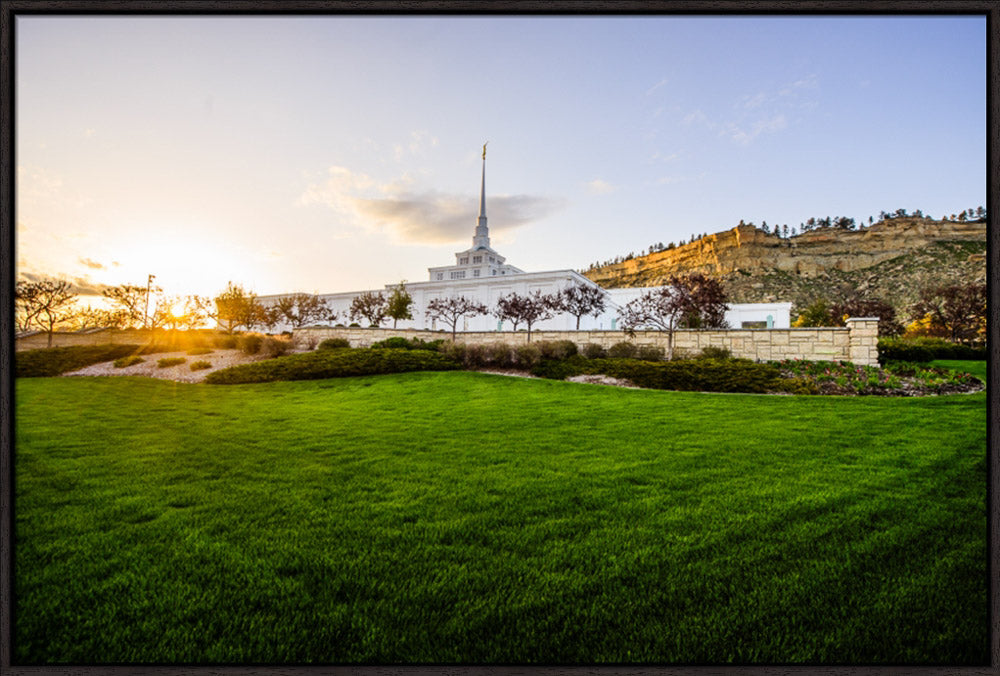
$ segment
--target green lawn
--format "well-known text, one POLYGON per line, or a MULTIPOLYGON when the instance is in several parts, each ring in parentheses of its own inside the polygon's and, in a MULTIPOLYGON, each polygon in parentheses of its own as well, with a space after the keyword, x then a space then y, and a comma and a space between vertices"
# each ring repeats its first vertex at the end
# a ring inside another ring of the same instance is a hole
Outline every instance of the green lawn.
POLYGON ((727 395, 631 390, 456 372, 230 386, 190 385, 134 378, 42 378, 16 381, 14 662, 27 662, 545 662, 677 662, 988 663, 986 394, 909 399, 727 395))

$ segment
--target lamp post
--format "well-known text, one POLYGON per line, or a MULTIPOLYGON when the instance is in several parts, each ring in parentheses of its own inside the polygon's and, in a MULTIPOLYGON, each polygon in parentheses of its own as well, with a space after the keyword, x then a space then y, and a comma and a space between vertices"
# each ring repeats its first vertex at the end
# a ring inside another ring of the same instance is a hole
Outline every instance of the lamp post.
POLYGON ((145 304, 144 319, 144 328, 148 328, 148 316, 149 296, 152 282, 155 277, 152 273, 148 275, 146 294, 145 304))

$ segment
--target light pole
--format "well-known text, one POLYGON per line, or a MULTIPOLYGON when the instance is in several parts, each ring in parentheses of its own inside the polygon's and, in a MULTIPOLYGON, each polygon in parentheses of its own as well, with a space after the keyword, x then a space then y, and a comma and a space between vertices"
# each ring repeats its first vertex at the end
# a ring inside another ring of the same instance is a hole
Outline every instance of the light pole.
POLYGON ((149 296, 152 282, 155 277, 152 273, 148 275, 146 294, 145 304, 144 319, 144 329, 148 327, 148 316, 149 296))

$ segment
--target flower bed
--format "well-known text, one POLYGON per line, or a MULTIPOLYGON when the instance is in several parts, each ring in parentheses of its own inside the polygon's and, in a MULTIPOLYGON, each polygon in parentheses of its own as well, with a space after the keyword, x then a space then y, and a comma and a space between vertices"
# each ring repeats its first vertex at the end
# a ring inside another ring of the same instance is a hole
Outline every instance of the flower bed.
POLYGON ((883 367, 860 366, 847 362, 837 362, 794 360, 785 360, 771 363, 780 369, 783 377, 804 379, 815 384, 819 394, 836 395, 917 396, 974 392, 982 390, 984 385, 979 379, 969 374, 942 368, 903 362, 889 364, 883 367))

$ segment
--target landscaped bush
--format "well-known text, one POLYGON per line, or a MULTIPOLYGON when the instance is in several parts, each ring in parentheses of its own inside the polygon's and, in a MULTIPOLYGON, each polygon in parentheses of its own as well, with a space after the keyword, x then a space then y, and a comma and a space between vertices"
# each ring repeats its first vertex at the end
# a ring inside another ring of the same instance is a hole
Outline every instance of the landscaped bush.
POLYGON ((351 348, 350 343, 347 339, 341 338, 330 338, 324 340, 319 343, 316 349, 321 351, 324 350, 328 350, 346 348, 351 348))
POLYGON ((144 363, 145 359, 137 355, 130 355, 114 360, 113 365, 116 368, 126 368, 140 363, 144 363))
POLYGON ((172 357, 170 358, 162 358, 157 361, 158 368, 165 368, 178 365, 186 362, 186 358, 182 357, 172 357))
POLYGON ((465 364, 467 345, 464 343, 454 343, 450 341, 443 344, 438 352, 443 355, 459 364, 465 364))
POLYGON ((496 342, 484 345, 484 356, 486 365, 501 368, 508 368, 515 365, 515 350, 509 345, 502 342, 496 342))
POLYGON ((260 349, 264 355, 271 358, 283 355, 289 352, 293 346, 291 340, 285 337, 268 336, 264 338, 260 349))
POLYGON ((48 377, 79 369, 92 364, 109 361, 133 354, 139 350, 139 346, 133 344, 109 345, 89 345, 58 347, 15 352, 15 377, 48 377))
POLYGON ((396 336, 372 343, 370 347, 374 349, 411 349, 411 344, 407 338, 396 336))
POLYGON ((607 350, 601 345, 594 343, 588 343, 583 346, 582 355, 589 359, 595 359, 607 357, 607 350))
POLYGON ((902 361, 924 363, 937 359, 972 360, 987 360, 987 347, 974 348, 966 345, 951 342, 940 338, 922 337, 906 339, 902 338, 886 337, 878 340, 879 363, 884 364, 894 361, 902 361))
POLYGON ((731 359, 733 356, 729 349, 715 346, 708 346, 701 349, 696 358, 705 359, 715 359, 720 360, 731 359))
POLYGON ((235 349, 238 345, 237 337, 232 335, 222 335, 213 337, 212 344, 219 349, 235 349))
POLYGON ((248 333, 242 335, 237 338, 237 344, 239 349, 244 353, 250 355, 258 354, 264 342, 264 335, 257 333, 248 333))
POLYGON ((391 337, 381 341, 377 341, 370 346, 373 348, 380 349, 385 348, 408 349, 439 350, 445 341, 441 339, 431 341, 427 341, 417 338, 408 339, 404 337, 391 337))
POLYGON ((551 359, 542 359, 530 369, 532 374, 538 377, 559 380, 563 380, 569 377, 585 373, 589 373, 588 368, 588 360, 581 355, 575 355, 569 358, 561 360, 551 359))
POLYGON ((626 341, 622 341, 612 345, 608 350, 606 355, 610 358, 631 358, 635 356, 637 351, 637 347, 634 343, 626 341))
POLYGON ((206 360, 198 360, 200 361, 195 361, 190 364, 190 370, 193 371, 208 369, 212 366, 211 362, 206 360))
POLYGON ((655 389, 714 392, 736 392, 759 393, 784 391, 781 373, 777 366, 757 363, 747 360, 677 360, 665 362, 655 362, 626 358, 612 358, 587 360, 578 356, 561 361, 553 360, 543 361, 531 370, 533 374, 543 377, 559 379, 582 374, 601 374, 629 381, 640 387, 655 389))
POLYGON ((296 354, 231 367, 212 372, 206 377, 206 382, 214 384, 227 384, 250 383, 291 380, 301 380, 370 375, 416 371, 438 371, 459 369, 459 364, 444 354, 425 350, 384 349, 377 350, 360 349, 356 350, 327 350, 296 354))
POLYGON ((203 347, 198 347, 187 350, 187 354, 191 356, 197 356, 214 353, 211 348, 203 347))
POLYGON ((650 345, 642 345, 637 348, 635 356, 638 359, 646 361, 662 361, 665 355, 665 351, 663 347, 650 345))
POLYGON ((526 343, 515 347, 514 352, 515 366, 524 369, 529 369, 539 363, 541 359, 541 352, 537 345, 530 343, 526 343))
POLYGON ((538 347, 543 359, 554 359, 561 360, 575 355, 579 352, 577 346, 574 342, 567 340, 559 340, 555 341, 542 341, 535 343, 538 347))

